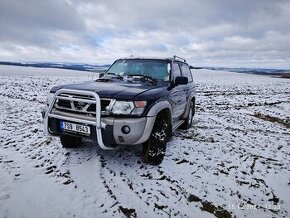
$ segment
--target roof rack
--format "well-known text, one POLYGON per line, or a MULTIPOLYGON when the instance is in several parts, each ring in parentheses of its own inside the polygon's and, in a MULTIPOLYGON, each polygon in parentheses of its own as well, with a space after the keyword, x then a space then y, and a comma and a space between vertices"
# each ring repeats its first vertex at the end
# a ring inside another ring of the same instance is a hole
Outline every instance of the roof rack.
POLYGON ((174 54, 173 59, 177 60, 178 59, 184 62, 185 64, 186 62, 187 61, 183 58, 176 55, 175 56, 174 54))

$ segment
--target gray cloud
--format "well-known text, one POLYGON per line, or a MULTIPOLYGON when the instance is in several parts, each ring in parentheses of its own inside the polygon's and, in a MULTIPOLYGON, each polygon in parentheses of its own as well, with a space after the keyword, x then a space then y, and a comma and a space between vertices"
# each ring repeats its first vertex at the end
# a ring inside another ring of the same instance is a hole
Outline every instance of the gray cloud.
POLYGON ((0 0, 0 14, 1 24, 4 24, 12 26, 16 28, 22 28, 22 30, 29 29, 46 29, 55 30, 59 29, 64 30, 77 30, 81 28, 83 24, 81 19, 76 16, 76 8, 64 1, 52 0, 48 1, 28 0, 24 1, 18 0, 19 1, 0 0))
POLYGON ((286 0, 235 0, 231 1, 223 0, 217 1, 213 0, 195 1, 186 0, 159 2, 151 0, 144 1, 116 0, 99 1, 63 0, 40 1, 36 0, 19 1, 0 0, 0 60, 44 60, 98 63, 105 63, 110 62, 117 58, 131 55, 144 56, 170 56, 177 54, 184 56, 196 65, 245 66, 290 67, 290 2, 286 0))
POLYGON ((18 1, 0 0, 0 42, 8 42, 15 43, 20 46, 37 46, 49 48, 57 47, 57 39, 55 35, 58 31, 63 32, 71 32, 72 36, 76 32, 85 30, 85 26, 82 19, 76 16, 76 9, 65 2, 55 0, 49 1, 18 1))

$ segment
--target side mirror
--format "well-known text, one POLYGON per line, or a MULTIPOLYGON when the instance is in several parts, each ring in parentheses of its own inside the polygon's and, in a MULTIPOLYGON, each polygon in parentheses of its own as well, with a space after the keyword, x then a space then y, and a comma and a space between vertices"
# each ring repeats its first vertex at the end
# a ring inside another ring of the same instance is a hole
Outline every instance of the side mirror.
POLYGON ((176 86, 179 85, 184 85, 188 84, 188 78, 186 77, 181 76, 177 76, 174 83, 176 86))

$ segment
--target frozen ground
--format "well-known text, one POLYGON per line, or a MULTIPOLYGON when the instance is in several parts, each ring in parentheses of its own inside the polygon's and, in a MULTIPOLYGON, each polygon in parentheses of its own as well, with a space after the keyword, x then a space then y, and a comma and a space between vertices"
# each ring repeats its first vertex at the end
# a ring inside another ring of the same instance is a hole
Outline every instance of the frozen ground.
POLYGON ((231 216, 244 217, 290 217, 290 136, 289 132, 290 106, 290 80, 255 75, 203 70, 194 71, 198 92, 197 100, 198 104, 193 128, 188 131, 177 131, 168 146, 166 157, 159 167, 145 165, 140 162, 140 148, 132 146, 114 151, 104 151, 91 143, 85 143, 82 147, 75 149, 63 149, 57 138, 50 139, 43 136, 43 127, 40 111, 49 88, 56 84, 92 79, 89 73, 63 70, 0 66, 0 217, 124 217, 128 216, 149 217, 169 216, 184 217, 227 217, 231 216))

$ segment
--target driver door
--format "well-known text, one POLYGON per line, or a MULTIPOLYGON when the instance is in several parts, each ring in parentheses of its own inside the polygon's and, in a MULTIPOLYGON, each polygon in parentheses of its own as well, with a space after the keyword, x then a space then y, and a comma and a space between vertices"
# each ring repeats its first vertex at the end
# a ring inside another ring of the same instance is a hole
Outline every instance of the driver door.
MULTIPOLYGON (((183 85, 179 85, 177 86, 173 86, 173 87, 170 91, 170 95, 169 100, 172 107, 172 112, 173 122, 176 122, 183 114, 185 110, 186 106, 186 87, 183 85)), ((175 80, 175 79, 177 76, 181 76, 181 72, 179 64, 175 62, 173 62, 172 67, 172 71, 171 80, 173 84, 175 80)))

